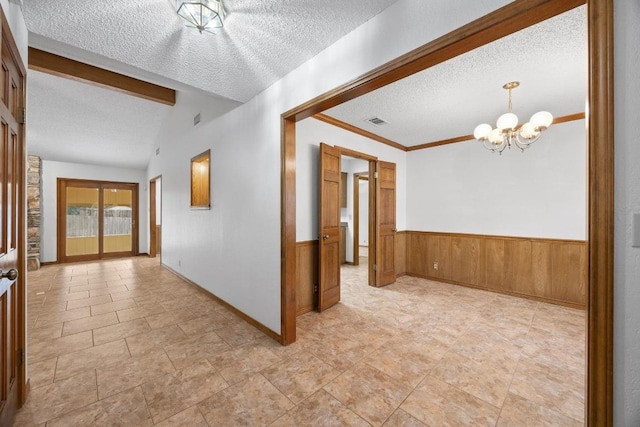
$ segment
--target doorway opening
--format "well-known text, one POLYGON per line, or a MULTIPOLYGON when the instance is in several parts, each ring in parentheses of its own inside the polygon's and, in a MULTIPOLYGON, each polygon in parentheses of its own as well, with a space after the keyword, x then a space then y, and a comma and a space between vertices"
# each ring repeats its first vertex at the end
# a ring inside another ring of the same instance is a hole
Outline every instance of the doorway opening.
POLYGON ((149 226, 149 256, 153 258, 158 254, 161 254, 162 238, 162 180, 161 175, 150 180, 149 185, 149 207, 150 211, 149 226))

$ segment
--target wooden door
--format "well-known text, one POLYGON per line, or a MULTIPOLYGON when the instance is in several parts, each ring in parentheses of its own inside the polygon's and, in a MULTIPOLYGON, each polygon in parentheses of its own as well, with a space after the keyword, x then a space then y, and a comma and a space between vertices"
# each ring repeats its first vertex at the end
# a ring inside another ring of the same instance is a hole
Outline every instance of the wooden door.
POLYGON ((319 203, 319 278, 317 310, 323 311, 339 302, 340 298, 340 198, 341 176, 341 153, 339 149, 320 143, 320 180, 319 203))
POLYGON ((24 269, 24 213, 22 206, 25 206, 23 185, 24 181, 24 127, 21 121, 24 104, 25 71, 19 58, 4 16, 2 16, 2 34, 0 88, 1 99, 0 106, 0 268, 0 337, 1 341, 0 350, 0 426, 11 425, 15 412, 22 402, 24 390, 24 307, 25 303, 24 278, 17 275, 24 269))
POLYGON ((396 165, 393 163, 378 161, 377 166, 376 194, 377 206, 376 219, 377 217, 376 232, 376 286, 384 286, 395 282, 395 244, 396 222, 396 165))

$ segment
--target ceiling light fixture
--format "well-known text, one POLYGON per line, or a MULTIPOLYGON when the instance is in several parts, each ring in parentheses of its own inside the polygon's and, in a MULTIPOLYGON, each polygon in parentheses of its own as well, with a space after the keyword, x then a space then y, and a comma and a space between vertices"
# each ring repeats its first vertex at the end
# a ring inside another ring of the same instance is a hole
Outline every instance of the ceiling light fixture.
POLYGON ((518 127, 518 117, 512 113, 512 90, 518 87, 520 83, 516 81, 504 84, 503 88, 508 90, 508 112, 500 116, 497 121, 497 127, 493 130, 490 124, 481 124, 476 127, 474 131, 474 138, 483 143, 483 146, 490 151, 501 153, 505 148, 515 146, 519 148, 523 151, 540 137, 542 131, 546 130, 551 124, 553 120, 553 116, 547 111, 543 111, 536 113, 531 117, 530 121, 518 127))
POLYGON ((203 32, 212 34, 216 34, 218 30, 222 28, 226 13, 225 12, 222 0, 205 0, 191 1, 177 0, 176 5, 178 15, 187 21, 186 27, 195 28, 202 34, 203 32))

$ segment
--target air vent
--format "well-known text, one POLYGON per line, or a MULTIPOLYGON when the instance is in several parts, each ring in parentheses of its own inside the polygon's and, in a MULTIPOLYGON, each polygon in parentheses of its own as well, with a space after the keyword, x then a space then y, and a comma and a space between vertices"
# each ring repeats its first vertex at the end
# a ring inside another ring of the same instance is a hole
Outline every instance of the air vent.
POLYGON ((194 115, 193 124, 195 126, 200 123, 201 119, 201 115, 199 112, 195 117, 194 115))
POLYGON ((383 119, 379 117, 374 117, 366 120, 367 122, 376 126, 381 126, 389 124, 383 119))

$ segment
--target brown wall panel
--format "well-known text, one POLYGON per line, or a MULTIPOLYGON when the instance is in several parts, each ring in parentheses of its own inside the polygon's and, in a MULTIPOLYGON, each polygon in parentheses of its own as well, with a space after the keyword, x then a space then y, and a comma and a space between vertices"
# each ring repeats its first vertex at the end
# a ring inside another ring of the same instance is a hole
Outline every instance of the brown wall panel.
POLYGON ((314 287, 318 282, 318 240, 302 242, 296 242, 296 261, 297 285, 296 289, 297 309, 297 316, 313 310, 315 305, 314 300, 314 287))
POLYGON ((581 308, 586 306, 587 280, 587 243, 583 241, 444 233, 407 231, 405 236, 406 248, 406 274, 449 282, 581 308), (433 268, 437 261, 438 269, 433 268))
POLYGON ((396 232, 395 239, 395 264, 396 276, 398 277, 406 274, 407 268, 406 266, 407 264, 406 250, 407 246, 407 235, 405 231, 396 232))

